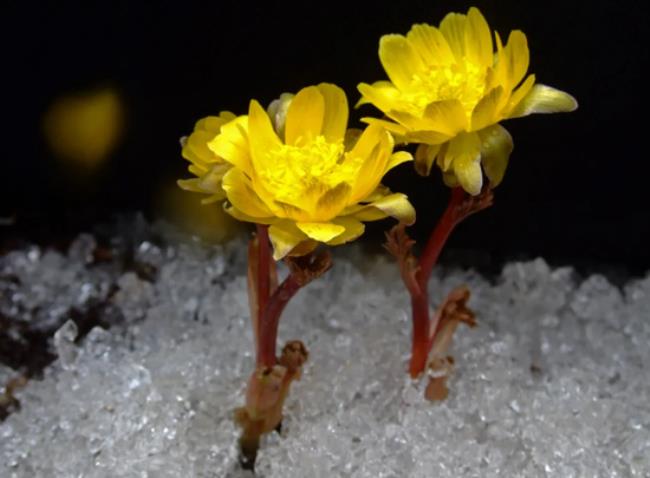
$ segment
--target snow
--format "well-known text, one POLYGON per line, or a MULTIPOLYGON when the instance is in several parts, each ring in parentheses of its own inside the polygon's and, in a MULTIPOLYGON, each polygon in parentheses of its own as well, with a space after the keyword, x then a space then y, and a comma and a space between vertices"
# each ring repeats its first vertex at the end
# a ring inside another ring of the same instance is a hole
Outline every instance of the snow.
MULTIPOLYGON (((294 384, 286 404, 282 432, 266 436, 258 457, 256 477, 284 477, 649 477, 650 467, 650 277, 630 281, 620 290, 598 274, 579 281, 571 268, 552 269, 542 260, 506 264, 500 276, 491 281, 474 272, 447 268, 436 271, 429 288, 436 303, 457 285, 468 284, 472 293, 469 306, 477 312, 478 328, 459 327, 452 352, 456 360, 448 400, 434 404, 423 399, 423 383, 413 382, 406 375, 410 335, 409 303, 394 263, 389 257, 367 255, 353 247, 335 251, 333 270, 301 291, 286 309, 280 328, 280 345, 292 338, 302 339, 311 353, 302 380, 294 384)), ((167 234, 164 240, 138 239, 132 244, 135 267, 128 267, 115 258, 100 264, 93 262, 94 237, 83 234, 65 254, 32 246, 0 257, 0 313, 31 330, 56 330, 50 346, 59 358, 16 394, 21 407, 0 424, 0 477, 236 477, 253 476, 239 467, 234 409, 243 404, 244 386, 253 364, 244 261, 245 244, 207 247, 189 239, 167 234), (93 307, 107 329, 96 327, 83 336, 69 311, 83 312, 93 307)), ((0 365, 1 385, 19 372, 0 365)))

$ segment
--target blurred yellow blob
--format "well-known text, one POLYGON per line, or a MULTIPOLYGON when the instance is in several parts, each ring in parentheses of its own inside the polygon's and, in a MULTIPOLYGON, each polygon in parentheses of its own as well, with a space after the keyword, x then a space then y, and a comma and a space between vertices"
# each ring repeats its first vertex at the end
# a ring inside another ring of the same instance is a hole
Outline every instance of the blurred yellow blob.
POLYGON ((83 92, 61 97, 55 100, 44 116, 43 123, 45 138, 53 153, 60 159, 88 170, 94 169, 103 163, 114 149, 122 136, 124 119, 124 110, 120 96, 113 89, 104 89, 99 91, 83 92))
POLYGON ((201 199, 198 195, 188 194, 179 188, 172 180, 160 189, 156 195, 154 206, 157 216, 162 217, 183 231, 196 236, 209 243, 224 243, 245 230, 241 224, 224 211, 223 206, 213 204, 207 205, 201 204, 201 199))

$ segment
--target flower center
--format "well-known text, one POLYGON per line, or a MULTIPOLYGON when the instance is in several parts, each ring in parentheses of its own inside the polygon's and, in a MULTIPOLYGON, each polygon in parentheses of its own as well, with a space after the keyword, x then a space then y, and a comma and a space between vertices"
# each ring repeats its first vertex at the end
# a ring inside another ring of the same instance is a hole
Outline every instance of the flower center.
POLYGON ((322 135, 311 138, 300 138, 295 145, 283 145, 269 152, 269 163, 274 166, 265 169, 260 175, 277 201, 291 205, 313 214, 317 212, 319 199, 342 183, 351 184, 359 165, 353 164, 357 161, 348 161, 342 142, 330 143, 322 135))
POLYGON ((453 99, 459 99, 467 115, 471 116, 472 111, 485 92, 486 69, 467 60, 453 64, 441 66, 431 66, 426 70, 418 74, 414 74, 408 90, 402 92, 402 99, 406 104, 411 113, 421 117, 426 106, 432 102, 453 99))

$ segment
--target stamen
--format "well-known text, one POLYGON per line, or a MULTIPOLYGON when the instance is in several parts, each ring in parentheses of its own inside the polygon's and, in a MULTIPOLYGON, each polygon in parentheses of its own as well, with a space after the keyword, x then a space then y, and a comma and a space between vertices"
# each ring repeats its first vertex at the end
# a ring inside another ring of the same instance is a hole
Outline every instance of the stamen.
POLYGON ((402 92, 402 100, 411 113, 420 116, 427 105, 435 101, 458 99, 469 116, 476 105, 483 95, 485 90, 486 69, 469 61, 443 66, 430 67, 427 71, 420 74, 415 74, 407 91, 402 92))

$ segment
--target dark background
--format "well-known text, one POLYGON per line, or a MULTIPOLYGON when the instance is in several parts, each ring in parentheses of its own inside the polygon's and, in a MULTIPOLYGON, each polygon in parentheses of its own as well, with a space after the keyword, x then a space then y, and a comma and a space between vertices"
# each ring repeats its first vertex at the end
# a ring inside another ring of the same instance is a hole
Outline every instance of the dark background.
MULTIPOLYGON (((186 164, 180 157, 178 138, 190 132, 196 119, 226 109, 245 114, 250 97, 266 104, 281 93, 324 81, 335 82, 345 89, 352 103, 357 101, 356 84, 385 78, 376 53, 381 34, 406 32, 416 21, 437 24, 448 11, 466 11, 472 2, 430 0, 394 2, 165 2, 114 1, 77 3, 61 2, 3 2, 0 29, 2 49, 3 133, 1 167, 0 216, 15 216, 15 225, 0 227, 4 240, 20 238, 45 243, 67 237, 123 212, 142 210, 150 219, 158 215, 152 199, 159 187, 185 175, 186 164), (99 174, 79 185, 51 156, 41 135, 41 118, 53 99, 64 93, 106 85, 116 88, 124 99, 128 113, 125 139, 99 174)), ((640 275, 650 267, 650 239, 646 137, 648 77, 641 72, 648 62, 648 18, 644 1, 474 1, 502 38, 517 27, 527 34, 531 51, 531 68, 538 81, 572 93, 581 104, 577 113, 533 116, 504 123, 515 139, 515 150, 504 182, 496 191, 496 206, 464 223, 452 238, 445 260, 453 261, 455 250, 483 265, 511 258, 543 256, 553 264, 574 264, 583 268, 612 269, 640 275)), ((419 213, 415 236, 422 239, 444 206, 447 192, 436 172, 431 179, 420 178, 407 166, 390 174, 386 182, 396 191, 408 190, 419 213)), ((371 239, 388 225, 384 223, 369 228, 371 239)), ((353 113, 353 122, 372 108, 353 113)))

